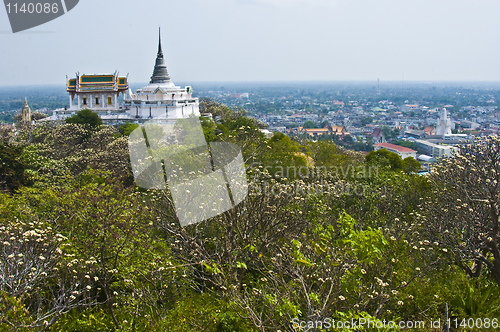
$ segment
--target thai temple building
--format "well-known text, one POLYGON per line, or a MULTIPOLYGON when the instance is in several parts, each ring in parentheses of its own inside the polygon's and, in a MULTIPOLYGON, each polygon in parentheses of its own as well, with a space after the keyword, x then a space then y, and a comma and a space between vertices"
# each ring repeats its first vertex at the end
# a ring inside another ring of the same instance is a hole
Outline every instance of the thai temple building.
POLYGON ((67 90, 69 94, 70 111, 78 111, 85 108, 98 112, 118 111, 120 108, 118 102, 119 94, 125 95, 128 90, 128 77, 120 77, 116 71, 114 74, 105 74, 81 75, 77 73, 75 78, 67 80, 67 90))
POLYGON ((119 97, 125 98, 129 90, 128 81, 128 76, 119 76, 118 72, 108 74, 84 74, 76 73, 76 78, 66 79, 67 83, 67 91, 69 94, 69 107, 53 110, 52 116, 41 120, 42 122, 63 120, 75 114, 82 109, 89 109, 95 112, 108 124, 119 124, 129 121, 127 112, 119 103, 119 97))
POLYGON ((128 98, 124 101, 124 108, 128 109, 130 117, 136 119, 137 123, 150 119, 165 120, 168 122, 174 121, 179 118, 185 118, 191 115, 200 116, 199 109, 199 99, 192 97, 192 88, 188 86, 181 88, 173 83, 168 73, 163 54, 161 44, 161 34, 160 36, 156 61, 149 85, 135 91, 135 93, 130 93, 128 98))
POLYGON ((133 93, 129 87, 128 76, 119 76, 118 72, 111 74, 83 74, 77 73, 75 78, 67 79, 67 91, 69 95, 69 108, 53 110, 53 115, 41 121, 49 121, 63 120, 81 110, 86 108, 98 113, 105 124, 122 124, 126 122, 141 123, 152 119, 169 123, 174 122, 179 118, 185 118, 191 115, 200 116, 199 109, 199 99, 192 96, 193 89, 189 86, 181 88, 172 82, 168 73, 161 45, 161 36, 160 34, 155 66, 149 84, 133 93), (121 98, 123 102, 119 103, 121 98))

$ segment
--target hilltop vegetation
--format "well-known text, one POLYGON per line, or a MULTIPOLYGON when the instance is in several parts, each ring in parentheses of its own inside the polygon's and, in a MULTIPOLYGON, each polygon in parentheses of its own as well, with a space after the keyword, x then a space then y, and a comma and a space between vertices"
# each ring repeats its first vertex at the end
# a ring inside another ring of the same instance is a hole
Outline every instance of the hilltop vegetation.
MULTIPOLYGON (((491 328, 500 310, 499 206, 500 141, 494 137, 475 141, 450 160, 445 161, 428 177, 415 174, 416 162, 391 153, 378 151, 366 156, 326 141, 299 143, 280 133, 268 138, 259 130, 261 123, 219 103, 205 99, 201 107, 217 121, 201 118, 205 140, 235 143, 242 148, 249 186, 249 196, 233 209, 195 225, 180 227, 169 190, 145 190, 135 186, 131 168, 127 140, 133 126, 113 127, 99 125, 92 127, 76 123, 21 129, 19 133, 1 132, 0 173, 0 302, 0 331, 300 331, 301 322, 366 318, 375 321, 426 321, 421 331, 431 331, 429 320, 444 319, 446 302, 453 318, 487 318, 491 328)), ((358 331, 374 331, 365 326, 358 331)))

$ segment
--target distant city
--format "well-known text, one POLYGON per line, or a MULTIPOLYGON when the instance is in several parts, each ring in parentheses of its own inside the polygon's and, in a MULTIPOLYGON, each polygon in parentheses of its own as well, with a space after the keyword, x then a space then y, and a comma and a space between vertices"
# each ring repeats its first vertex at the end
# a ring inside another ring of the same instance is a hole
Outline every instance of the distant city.
MULTIPOLYGON (((475 136, 497 135, 500 127, 500 113, 498 106, 500 99, 500 83, 458 82, 439 83, 385 82, 369 82, 265 82, 259 83, 211 82, 190 83, 193 98, 208 98, 216 100, 232 108, 241 108, 263 124, 263 131, 269 134, 278 131, 299 139, 331 139, 353 150, 370 151, 377 148, 377 144, 395 143, 402 146, 400 151, 393 147, 393 151, 405 157, 405 149, 411 149, 417 153, 413 158, 423 154, 422 161, 453 154, 451 147, 475 136), (448 121, 445 132, 438 130, 438 123, 445 109, 447 113, 442 121, 448 121)), ((21 117, 21 111, 26 97, 32 112, 41 114, 37 118, 54 115, 54 111, 70 110, 67 92, 62 86, 0 87, 0 122, 13 123, 21 117)), ((145 84, 130 84, 130 91, 134 91, 145 84)), ((122 106, 124 96, 120 94, 117 102, 122 106)))

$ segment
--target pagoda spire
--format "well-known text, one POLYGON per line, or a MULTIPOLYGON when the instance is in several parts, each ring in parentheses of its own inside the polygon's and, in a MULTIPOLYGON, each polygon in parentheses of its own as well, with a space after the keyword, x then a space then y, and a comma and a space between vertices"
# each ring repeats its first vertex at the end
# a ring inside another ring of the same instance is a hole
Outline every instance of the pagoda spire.
POLYGON ((158 51, 158 55, 161 55, 163 57, 162 49, 161 44, 161 29, 159 26, 159 38, 158 51))
POLYGON ((158 51, 155 65, 152 77, 150 83, 165 83, 170 81, 170 79, 165 62, 162 50, 161 43, 161 31, 159 27, 159 38, 158 51))

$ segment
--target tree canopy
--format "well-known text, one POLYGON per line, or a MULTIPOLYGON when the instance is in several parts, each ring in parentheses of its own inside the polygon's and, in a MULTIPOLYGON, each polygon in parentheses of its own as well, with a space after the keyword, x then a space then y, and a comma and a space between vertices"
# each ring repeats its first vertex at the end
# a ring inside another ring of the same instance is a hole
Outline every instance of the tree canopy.
POLYGON ((386 149, 380 149, 376 151, 371 151, 366 157, 366 162, 373 164, 377 164, 383 166, 389 166, 391 170, 396 171, 403 171, 407 173, 416 172, 421 168, 419 163, 413 157, 408 157, 403 160, 399 155, 386 149))
POLYGON ((307 120, 309 121, 304 122, 303 127, 304 128, 317 128, 317 126, 313 121, 307 120))
POLYGON ((88 125, 93 128, 95 128, 103 124, 102 120, 97 113, 92 111, 89 109, 82 109, 72 116, 67 118, 65 121, 66 123, 73 124, 88 125))
MULTIPOLYGON (((135 185, 130 165, 127 134, 136 126, 129 123, 120 128, 74 123, 18 129, 17 133, 0 133, 0 180, 9 190, 0 193, 0 331, 276 331, 319 330, 306 322, 366 319, 374 322, 442 320, 446 303, 449 307, 449 317, 477 318, 486 316, 491 327, 500 313, 499 244, 499 140, 491 136, 463 146, 453 158, 442 160, 427 177, 416 174, 420 163, 385 150, 372 151, 366 156, 329 140, 299 141, 279 132, 266 138, 260 123, 240 109, 231 109, 213 100, 203 100, 202 109, 213 116, 200 119, 209 152, 214 142, 228 142, 240 146, 246 169, 248 196, 229 210, 196 224, 181 227, 170 188, 144 189, 135 185)), ((191 130, 180 122, 176 130, 191 130)), ((177 157, 186 164, 189 153, 177 157)), ((360 331, 374 330, 365 326, 360 331)))

